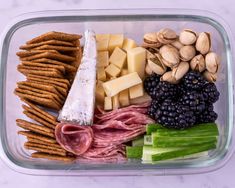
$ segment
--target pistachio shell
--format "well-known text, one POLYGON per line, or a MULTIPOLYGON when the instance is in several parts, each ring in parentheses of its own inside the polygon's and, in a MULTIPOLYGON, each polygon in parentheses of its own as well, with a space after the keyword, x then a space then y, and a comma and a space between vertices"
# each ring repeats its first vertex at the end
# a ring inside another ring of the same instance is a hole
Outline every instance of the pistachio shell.
POLYGON ((171 45, 179 50, 181 48, 184 46, 179 40, 177 40, 173 42, 172 41, 171 45))
POLYGON ((211 43, 210 34, 205 32, 201 32, 203 33, 200 33, 196 42, 196 50, 200 52, 202 55, 203 53, 203 55, 208 53, 209 52, 211 47, 211 43))
POLYGON ((216 73, 218 71, 219 65, 219 58, 217 54, 213 52, 211 52, 209 53, 205 56, 206 69, 210 72, 213 73, 216 73))
POLYGON ((165 67, 161 66, 162 65, 157 64, 155 59, 149 59, 147 64, 152 71, 157 74, 160 75, 164 74, 166 71, 165 67))
POLYGON ((153 72, 153 70, 149 67, 148 62, 145 68, 145 70, 146 74, 151 75, 153 72))
POLYGON ((169 67, 173 67, 177 66, 180 60, 179 55, 179 51, 174 47, 170 45, 165 45, 161 47, 159 52, 162 58, 163 63, 167 66, 169 67))
POLYGON ((166 28, 165 29, 161 29, 157 34, 157 37, 158 41, 164 44, 168 44, 171 43, 177 39, 177 35, 176 35, 175 31, 171 30, 173 29, 166 28))
POLYGON ((216 73, 214 74, 206 70, 207 71, 204 71, 203 75, 205 79, 209 82, 215 82, 217 79, 217 74, 216 73))
POLYGON ((195 42, 197 38, 197 34, 193 31, 189 29, 186 29, 182 31, 179 36, 179 40, 182 44, 186 45, 190 45, 194 43, 195 43, 195 42))
POLYGON ((151 43, 149 44, 159 42, 157 38, 157 33, 155 32, 151 33, 146 33, 144 36, 144 41, 147 43, 151 43))
POLYGON ((188 72, 189 68, 189 63, 187 62, 180 62, 178 66, 172 69, 172 76, 177 80, 179 80, 188 72))
POLYGON ((165 81, 173 84, 177 84, 179 81, 175 79, 176 78, 172 76, 172 71, 167 71, 169 72, 164 73, 160 79, 161 81, 165 81))
POLYGON ((162 46, 162 44, 158 42, 154 43, 147 43, 144 41, 141 46, 144 48, 158 48, 162 46))
POLYGON ((185 46, 184 46, 180 49, 179 54, 180 52, 180 59, 183 61, 189 61, 195 56, 196 52, 195 48, 193 47, 195 46, 189 45, 185 46))
POLYGON ((147 52, 146 55, 147 55, 147 59, 154 58, 157 56, 153 55, 155 54, 148 50, 145 52, 147 52))
POLYGON ((190 65, 191 69, 199 72, 203 72, 204 71, 206 67, 205 64, 205 60, 203 56, 203 55, 200 54, 196 56, 191 60, 190 65))

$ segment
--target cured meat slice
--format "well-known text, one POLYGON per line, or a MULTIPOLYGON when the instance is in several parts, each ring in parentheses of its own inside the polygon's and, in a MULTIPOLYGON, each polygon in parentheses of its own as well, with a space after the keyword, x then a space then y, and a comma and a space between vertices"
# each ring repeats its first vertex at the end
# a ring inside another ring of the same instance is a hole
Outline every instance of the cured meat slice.
POLYGON ((60 123, 56 126, 55 133, 56 139, 59 144, 66 150, 76 155, 80 155, 87 151, 90 147, 93 139, 93 132, 91 128, 87 126, 83 126, 79 125, 64 123, 60 123))

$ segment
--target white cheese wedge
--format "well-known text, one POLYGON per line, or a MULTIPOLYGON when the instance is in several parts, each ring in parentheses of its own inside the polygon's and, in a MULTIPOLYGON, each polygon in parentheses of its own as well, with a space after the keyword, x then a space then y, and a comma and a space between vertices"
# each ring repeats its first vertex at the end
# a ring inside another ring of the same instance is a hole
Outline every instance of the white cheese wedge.
POLYGON ((121 106, 124 107, 130 105, 129 95, 128 88, 127 90, 121 91, 119 94, 119 101, 121 106))
POLYGON ((115 48, 116 47, 122 48, 122 47, 124 40, 124 35, 122 34, 111 34, 110 37, 108 47, 109 52, 112 52, 115 48))
POLYGON ((109 65, 109 66, 105 68, 105 72, 111 77, 116 77, 120 74, 121 70, 119 68, 112 64, 109 65))
POLYGON ((137 72, 142 80, 144 77, 145 72, 146 58, 146 49, 145 49, 141 47, 137 47, 132 49, 131 49, 127 51, 127 59, 128 69, 129 73, 133 72, 137 72))
POLYGON ((105 97, 104 102, 104 110, 112 110, 112 98, 110 97, 105 97))
POLYGON ((135 41, 131 39, 127 38, 124 39, 124 40, 122 49, 126 51, 127 51, 133 48, 137 47, 137 45, 135 41))
POLYGON ((113 52, 111 56, 110 57, 109 61, 112 65, 113 64, 119 68, 122 69, 126 62, 126 58, 127 56, 125 52, 118 47, 116 47, 113 52))
POLYGON ((97 58, 97 65, 98 69, 100 67, 107 67, 109 64, 109 52, 107 51, 100 51, 99 53, 98 51, 97 58))
POLYGON ((96 40, 97 50, 99 51, 103 51, 108 50, 109 42, 110 38, 110 34, 96 34, 96 40))
POLYGON ((96 74, 96 59, 97 53, 95 35, 94 31, 86 30, 85 33, 85 42, 82 60, 77 72, 74 80, 66 100, 64 105, 59 115, 58 120, 63 121, 76 123, 80 125, 92 125, 93 121, 94 114, 95 100, 96 74))
POLYGON ((129 89, 129 93, 130 99, 132 99, 143 96, 144 94, 143 84, 141 84, 143 83, 139 84, 130 88, 129 89))
POLYGON ((104 81, 106 81, 106 75, 104 67, 100 67, 98 68, 97 69, 97 80, 104 81))
POLYGON ((119 100, 119 95, 118 94, 112 97, 112 106, 113 110, 118 109, 120 107, 119 100))
POLYGON ((146 93, 144 93, 144 95, 140 97, 132 99, 130 99, 130 104, 141 104, 146 102, 150 102, 152 100, 150 96, 146 93))
POLYGON ((131 87, 139 84, 143 82, 142 81, 137 72, 133 72, 115 79, 108 81, 104 83, 103 82, 103 87, 107 96, 113 97, 114 96, 120 92, 131 87))

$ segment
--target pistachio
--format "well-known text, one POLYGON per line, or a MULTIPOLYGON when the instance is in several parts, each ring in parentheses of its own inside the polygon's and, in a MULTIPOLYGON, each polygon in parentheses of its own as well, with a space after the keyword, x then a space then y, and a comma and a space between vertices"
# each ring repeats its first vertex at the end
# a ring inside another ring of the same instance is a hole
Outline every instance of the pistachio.
POLYGON ((181 48, 184 46, 179 40, 177 40, 173 42, 172 41, 171 45, 179 50, 181 48))
POLYGON ((180 80, 176 80, 175 77, 172 76, 172 71, 169 71, 165 73, 161 76, 160 80, 163 81, 165 81, 173 84, 177 84, 179 81, 180 80))
POLYGON ((214 74, 206 70, 207 71, 204 71, 203 75, 205 79, 209 82, 215 82, 217 79, 217 74, 216 73, 214 74))
POLYGON ((210 72, 213 73, 216 73, 218 71, 219 65, 219 58, 217 54, 213 52, 211 52, 209 53, 205 56, 206 69, 210 72))
POLYGON ((157 37, 157 33, 155 32, 153 33, 147 33, 144 35, 144 39, 143 39, 144 41, 142 45, 142 47, 146 47, 144 48, 151 47, 160 47, 162 44, 158 41, 157 37))
POLYGON ((171 43, 177 39, 177 35, 176 35, 175 31, 172 30, 168 28, 164 28, 166 29, 162 29, 157 33, 157 37, 158 41, 162 43, 163 44, 167 44, 171 43))
POLYGON ((188 72, 189 68, 189 63, 187 62, 182 62, 184 61, 180 62, 178 66, 172 69, 172 76, 177 80, 179 80, 188 72))
POLYGON ((162 58, 163 63, 167 66, 172 68, 173 67, 177 66, 180 60, 179 55, 179 51, 174 47, 170 45, 165 45, 160 48, 159 52, 162 58))
POLYGON ((149 67, 148 62, 145 68, 145 70, 146 74, 151 75, 153 72, 153 70, 149 67))
POLYGON ((180 52, 180 59, 183 61, 188 61, 192 59, 195 55, 196 53, 196 51, 194 47, 195 46, 189 45, 185 46, 184 46, 180 49, 179 54, 180 52))
POLYGON ((211 45, 211 43, 210 34, 206 32, 201 32, 203 33, 200 33, 196 42, 196 50, 200 52, 200 53, 204 55, 205 54, 206 54, 210 51, 211 45))
POLYGON ((197 38, 197 34, 193 31, 189 29, 186 29, 182 31, 179 36, 179 40, 182 44, 187 45, 189 45, 194 44, 197 38))
POLYGON ((206 67, 205 64, 205 60, 203 56, 203 55, 200 54, 196 56, 191 60, 190 65, 191 69, 197 71, 202 72, 204 71, 206 67))
POLYGON ((148 63, 147 63, 150 69, 155 73, 159 75, 161 75, 165 73, 166 71, 166 67, 163 63, 160 55, 158 54, 154 54, 157 56, 154 58, 148 59, 148 63))
POLYGON ((143 42, 141 46, 144 48, 158 48, 162 46, 162 44, 158 42, 154 43, 149 43, 143 42))
POLYGON ((155 54, 150 51, 148 49, 146 52, 147 59, 155 58, 157 56, 153 55, 155 54))

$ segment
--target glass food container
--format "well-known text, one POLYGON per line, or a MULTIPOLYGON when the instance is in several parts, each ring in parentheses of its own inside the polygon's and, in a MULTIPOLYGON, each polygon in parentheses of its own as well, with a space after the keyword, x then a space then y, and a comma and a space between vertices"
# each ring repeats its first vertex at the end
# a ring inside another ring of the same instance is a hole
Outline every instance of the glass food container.
POLYGON ((21 173, 40 175, 80 175, 84 176, 91 175, 161 175, 184 174, 201 173, 215 170, 223 166, 228 160, 233 152, 234 147, 233 128, 234 111, 233 92, 233 80, 232 41, 231 33, 228 27, 220 17, 211 13, 203 11, 182 10, 176 9, 136 9, 134 10, 83 10, 61 11, 50 11, 31 13, 25 14, 15 18, 6 28, 1 38, 1 78, 0 82, 1 86, 0 111, 0 155, 2 160, 11 168, 21 173), (63 32, 83 34, 86 29, 91 29, 98 33, 122 33, 126 36, 134 39, 141 45, 143 33, 157 31, 162 28, 171 28, 178 32, 183 29, 190 28, 198 32, 206 31, 212 33, 212 45, 213 49, 221 58, 221 64, 218 81, 216 83, 221 95, 219 100, 215 105, 215 110, 218 114, 219 136, 218 148, 211 152, 206 156, 199 158, 169 161, 165 161, 157 164, 143 164, 139 161, 129 161, 124 164, 92 164, 66 163, 41 159, 34 159, 30 157, 30 153, 23 148, 25 137, 17 135, 17 132, 20 128, 16 126, 15 119, 23 117, 21 102, 13 93, 16 86, 16 82, 24 79, 24 76, 18 72, 16 67, 20 63, 15 53, 19 50, 19 46, 23 44, 28 40, 43 33, 54 30, 63 32))

